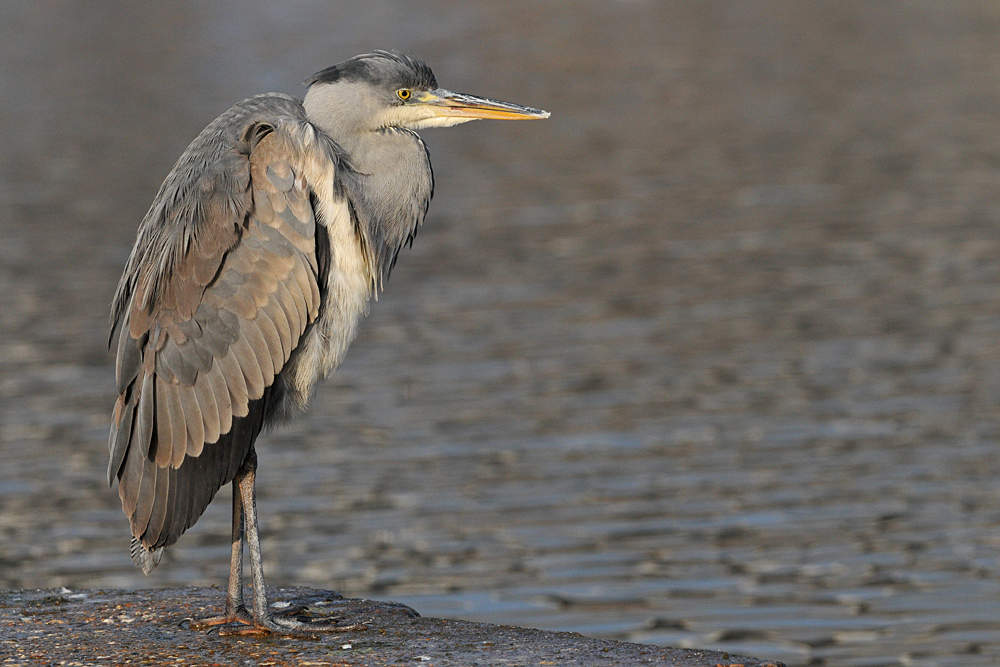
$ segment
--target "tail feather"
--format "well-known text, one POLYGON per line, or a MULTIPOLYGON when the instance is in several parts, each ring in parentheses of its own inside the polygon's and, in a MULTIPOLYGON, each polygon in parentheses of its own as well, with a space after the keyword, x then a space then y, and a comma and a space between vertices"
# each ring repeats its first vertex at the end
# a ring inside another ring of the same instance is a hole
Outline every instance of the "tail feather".
POLYGON ((148 549, 137 538, 132 537, 130 548, 130 554, 135 565, 142 570, 145 575, 149 575, 154 568, 159 564, 162 556, 163 548, 148 549))

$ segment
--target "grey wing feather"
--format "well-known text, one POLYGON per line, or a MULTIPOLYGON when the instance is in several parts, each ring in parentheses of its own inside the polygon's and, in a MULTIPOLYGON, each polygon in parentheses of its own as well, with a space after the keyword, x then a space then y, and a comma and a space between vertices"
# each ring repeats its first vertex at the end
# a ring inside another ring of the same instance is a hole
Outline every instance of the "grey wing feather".
POLYGON ((251 98, 222 115, 195 140, 166 179, 142 224, 113 305, 112 329, 121 324, 117 368, 119 394, 109 441, 109 483, 119 479, 119 493, 138 545, 132 555, 141 566, 155 564, 154 550, 172 543, 199 517, 219 487, 232 480, 245 458, 281 385, 275 380, 320 311, 321 286, 327 281, 316 253, 329 251, 316 245, 314 214, 306 161, 331 164, 333 175, 344 168, 343 155, 333 143, 319 139, 305 120, 301 104, 288 96, 273 95, 251 98))
MULTIPOLYGON (((209 371, 201 374, 197 378, 194 389, 196 400, 201 409, 204 444, 215 443, 221 434, 219 407, 215 394, 215 387, 212 382, 212 375, 209 371)), ((228 390, 223 390, 228 400, 228 390)))

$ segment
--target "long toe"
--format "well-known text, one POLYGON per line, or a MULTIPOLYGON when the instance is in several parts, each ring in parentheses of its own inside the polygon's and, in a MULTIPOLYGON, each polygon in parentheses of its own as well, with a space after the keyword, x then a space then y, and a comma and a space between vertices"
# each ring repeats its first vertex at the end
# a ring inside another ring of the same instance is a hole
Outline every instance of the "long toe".
POLYGON ((322 620, 308 621, 286 618, 277 618, 269 614, 261 618, 257 618, 253 628, 237 629, 236 633, 246 635, 246 631, 253 632, 267 632, 283 636, 300 637, 313 637, 318 633, 336 633, 360 631, 368 630, 368 626, 362 623, 341 624, 336 622, 327 622, 322 620))
MULTIPOLYGON (((193 619, 189 622, 189 627, 196 630, 207 629, 218 626, 237 623, 249 626, 255 626, 254 620, 245 607, 238 607, 238 608, 220 615, 208 617, 193 619)), ((220 634, 226 634, 221 631, 220 634)))

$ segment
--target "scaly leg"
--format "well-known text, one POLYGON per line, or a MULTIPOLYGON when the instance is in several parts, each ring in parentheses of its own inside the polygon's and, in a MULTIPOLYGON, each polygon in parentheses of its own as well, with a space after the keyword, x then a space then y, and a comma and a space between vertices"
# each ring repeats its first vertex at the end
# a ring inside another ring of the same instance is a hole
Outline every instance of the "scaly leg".
POLYGON ((255 485, 256 455, 252 449, 237 479, 239 494, 241 496, 246 538, 248 545, 252 578, 253 596, 253 628, 236 629, 232 634, 244 634, 269 632, 286 636, 309 636, 318 632, 344 632, 368 629, 364 624, 337 625, 323 622, 305 622, 291 619, 275 618, 268 605, 266 595, 259 538, 255 498, 255 485))
POLYGON ((231 564, 225 609, 222 615, 193 620, 190 624, 191 629, 202 629, 214 626, 237 622, 252 626, 254 622, 244 603, 243 596, 243 529, 244 519, 243 504, 239 486, 240 480, 245 473, 242 467, 233 482, 232 515, 232 541, 231 564))

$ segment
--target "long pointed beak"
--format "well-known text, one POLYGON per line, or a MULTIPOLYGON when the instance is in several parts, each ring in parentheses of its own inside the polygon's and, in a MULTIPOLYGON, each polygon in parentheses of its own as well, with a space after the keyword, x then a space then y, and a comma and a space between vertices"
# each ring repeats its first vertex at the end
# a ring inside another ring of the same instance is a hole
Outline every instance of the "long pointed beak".
POLYGON ((494 119, 513 120, 544 119, 550 116, 549 112, 514 104, 440 89, 423 93, 417 102, 433 108, 435 116, 470 119, 494 119))

